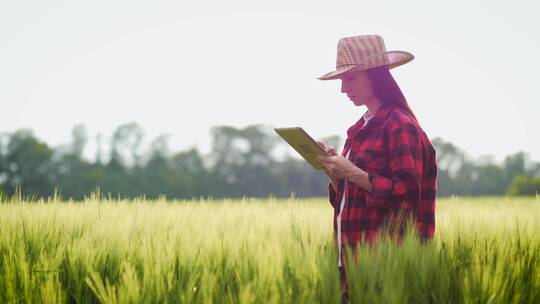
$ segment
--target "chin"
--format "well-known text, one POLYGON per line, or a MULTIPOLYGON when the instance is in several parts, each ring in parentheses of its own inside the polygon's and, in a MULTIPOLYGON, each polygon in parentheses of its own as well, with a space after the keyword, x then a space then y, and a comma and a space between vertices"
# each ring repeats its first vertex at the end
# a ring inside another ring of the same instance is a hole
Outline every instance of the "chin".
POLYGON ((361 106, 365 105, 363 102, 359 101, 353 101, 354 105, 357 106, 361 106))

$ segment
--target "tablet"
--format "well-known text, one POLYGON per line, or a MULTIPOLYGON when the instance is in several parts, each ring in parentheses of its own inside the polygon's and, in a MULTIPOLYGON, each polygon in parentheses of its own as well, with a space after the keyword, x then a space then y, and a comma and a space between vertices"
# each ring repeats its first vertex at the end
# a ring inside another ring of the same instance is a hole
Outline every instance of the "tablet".
POLYGON ((291 146, 309 163, 317 170, 321 170, 324 169, 317 160, 317 156, 322 155, 327 155, 326 151, 307 133, 300 127, 292 127, 288 128, 275 128, 276 133, 279 135, 291 146))

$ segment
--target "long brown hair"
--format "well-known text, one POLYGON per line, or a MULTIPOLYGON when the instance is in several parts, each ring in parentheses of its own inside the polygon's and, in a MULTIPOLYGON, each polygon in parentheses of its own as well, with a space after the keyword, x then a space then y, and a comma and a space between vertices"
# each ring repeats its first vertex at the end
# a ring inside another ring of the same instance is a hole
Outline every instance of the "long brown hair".
POLYGON ((383 66, 366 70, 368 76, 372 84, 374 93, 377 98, 384 104, 398 107, 404 110, 410 114, 416 120, 417 120, 415 115, 410 107, 407 102, 401 90, 393 77, 390 73, 388 66, 383 66))

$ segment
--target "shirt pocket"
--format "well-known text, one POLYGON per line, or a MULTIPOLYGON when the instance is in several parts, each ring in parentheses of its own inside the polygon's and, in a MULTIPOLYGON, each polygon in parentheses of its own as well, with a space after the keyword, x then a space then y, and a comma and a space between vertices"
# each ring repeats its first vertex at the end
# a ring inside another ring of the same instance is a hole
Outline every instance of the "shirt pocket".
POLYGON ((368 150, 360 151, 356 153, 355 158, 355 164, 360 168, 367 172, 372 173, 379 173, 384 172, 388 164, 387 159, 387 155, 382 150, 370 149, 368 150))

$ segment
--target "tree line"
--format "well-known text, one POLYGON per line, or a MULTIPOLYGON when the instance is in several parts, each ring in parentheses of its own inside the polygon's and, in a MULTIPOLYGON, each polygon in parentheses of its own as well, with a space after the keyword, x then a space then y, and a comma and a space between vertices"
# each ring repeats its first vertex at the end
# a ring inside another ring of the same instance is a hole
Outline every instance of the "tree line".
MULTIPOLYGON (((210 129, 211 141, 211 151, 204 155, 195 148, 174 152, 169 149, 167 135, 161 135, 153 138, 147 148, 142 151, 142 145, 145 135, 141 126, 134 122, 121 125, 114 131, 108 144, 104 145, 102 136, 98 136, 94 160, 85 159, 83 152, 89 141, 87 129, 82 125, 76 125, 72 130, 72 138, 69 144, 53 148, 35 136, 32 130, 20 129, 13 132, 0 134, 0 193, 9 196, 19 191, 24 196, 47 197, 53 195, 55 191, 65 198, 81 199, 99 188, 101 193, 126 198, 141 196, 152 198, 163 196, 170 198, 237 198, 245 196, 252 197, 291 197, 310 197, 327 195, 328 180, 322 171, 317 171, 297 156, 295 151, 276 135, 271 127, 264 125, 253 125, 242 128, 227 126, 215 126, 210 129), (290 152, 280 156, 275 153, 279 149, 290 152)), ((491 156, 474 160, 456 146, 437 137, 432 142, 437 151, 438 167, 438 196, 471 195, 534 194, 540 191, 540 163, 531 161, 523 151, 508 156, 498 165, 491 156)), ((335 135, 320 139, 334 146, 342 148, 342 139, 335 135)))

